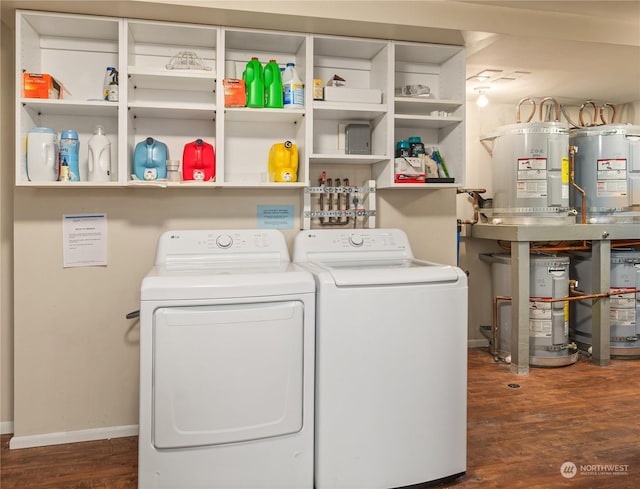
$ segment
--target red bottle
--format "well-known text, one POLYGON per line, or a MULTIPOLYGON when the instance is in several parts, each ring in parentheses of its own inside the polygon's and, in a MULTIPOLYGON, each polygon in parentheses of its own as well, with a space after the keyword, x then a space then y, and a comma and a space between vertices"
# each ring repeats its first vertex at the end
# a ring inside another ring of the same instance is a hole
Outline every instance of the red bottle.
POLYGON ((183 157, 183 180, 212 181, 215 179, 215 152, 212 145, 203 141, 202 139, 198 139, 189 143, 184 146, 183 157))

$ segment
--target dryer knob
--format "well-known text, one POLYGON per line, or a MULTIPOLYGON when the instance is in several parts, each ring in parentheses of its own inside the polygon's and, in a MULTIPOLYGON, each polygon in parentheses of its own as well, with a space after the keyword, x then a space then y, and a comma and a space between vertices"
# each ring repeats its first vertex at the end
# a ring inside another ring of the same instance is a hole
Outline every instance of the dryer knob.
POLYGON ((221 248, 225 249, 230 247, 233 243, 233 239, 227 234, 223 234, 219 236, 218 236, 216 240, 216 243, 219 248, 221 248))
POLYGON ((349 236, 349 241, 352 246, 358 247, 363 245, 364 241, 362 235, 353 234, 349 236))

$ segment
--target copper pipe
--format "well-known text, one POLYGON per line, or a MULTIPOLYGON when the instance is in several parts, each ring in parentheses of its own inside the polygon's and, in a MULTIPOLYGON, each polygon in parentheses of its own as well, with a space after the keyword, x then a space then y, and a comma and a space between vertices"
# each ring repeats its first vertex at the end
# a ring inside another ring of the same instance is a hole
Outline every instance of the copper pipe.
POLYGON ((604 109, 608 107, 612 110, 612 115, 610 123, 613 124, 616 122, 616 110, 615 106, 609 103, 604 103, 600 108, 600 118, 603 124, 607 124, 607 122, 604 116, 604 109))
MULTIPOLYGON (((560 242, 559 244, 551 245, 543 245, 539 246, 531 245, 530 249, 530 253, 550 252, 549 253, 560 251, 586 251, 591 250, 592 247, 589 241, 575 241, 573 245, 567 243, 573 243, 570 241, 568 242, 560 242)), ((640 241, 611 241, 611 248, 631 247, 640 246, 640 241)), ((508 251, 512 248, 509 245, 498 239, 498 244, 501 249, 508 251)))
POLYGON ((564 251, 587 251, 591 249, 591 246, 587 244, 581 244, 583 245, 567 246, 554 246, 535 248, 532 252, 546 252, 551 253, 549 252, 564 251))
POLYGON ((539 115, 540 121, 545 121, 546 118, 543 118, 543 108, 546 102, 552 102, 555 110, 555 117, 554 121, 560 121, 560 106, 558 102, 552 97, 546 97, 540 102, 540 106, 539 115))
POLYGON ((479 194, 486 192, 486 189, 479 188, 475 189, 459 188, 457 190, 457 194, 466 193, 473 199, 473 206, 474 214, 472 220, 459 220, 460 224, 476 224, 479 220, 479 207, 480 209, 479 200, 479 194))
POLYGON ((590 105, 592 106, 594 111, 592 124, 586 124, 595 126, 598 125, 597 119, 598 113, 598 108, 594 101, 585 101, 581 106, 579 110, 579 122, 581 127, 585 127, 585 124, 583 118, 583 111, 586 105, 590 105))
POLYGON ((586 192, 579 186, 575 182, 575 154, 578 149, 576 146, 569 146, 570 166, 570 182, 573 187, 581 194, 581 208, 582 214, 581 223, 586 225, 586 192))
MULTIPOLYGON (((319 186, 323 188, 323 191, 326 186, 327 180, 326 175, 326 171, 322 171, 321 178, 320 176, 319 182, 319 186)), ((319 197, 319 205, 320 211, 324 211, 325 209, 325 197, 324 192, 322 192, 319 197)), ((325 222, 325 218, 320 216, 319 221, 322 226, 325 222)))
POLYGON ((528 118, 525 122, 530 122, 535 114, 536 110, 536 104, 534 99, 530 97, 523 97, 519 102, 517 106, 516 119, 516 123, 521 123, 520 115, 521 105, 526 101, 530 102, 532 105, 532 109, 531 113, 528 118))
MULTIPOLYGON (((562 242, 555 245, 551 245, 531 246, 530 250, 530 254, 544 252, 569 251, 587 251, 591 249, 591 247, 587 241, 576 241, 574 245, 564 244, 567 243, 572 243, 570 242, 562 242)), ((508 251, 512 248, 510 246, 499 240, 498 245, 504 250, 508 251)))
POLYGON ((618 247, 639 246, 640 245, 640 241, 619 241, 617 242, 615 241, 611 243, 611 247, 613 248, 618 247))
POLYGON ((457 194, 474 192, 475 193, 485 193, 487 190, 483 188, 473 188, 459 187, 455 190, 457 194))

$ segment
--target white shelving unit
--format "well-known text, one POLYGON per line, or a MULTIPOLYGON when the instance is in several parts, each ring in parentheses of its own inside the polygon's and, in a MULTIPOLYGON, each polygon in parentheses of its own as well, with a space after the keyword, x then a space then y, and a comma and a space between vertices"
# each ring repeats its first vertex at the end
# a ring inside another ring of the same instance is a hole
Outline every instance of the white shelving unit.
POLYGON ((446 163, 451 177, 455 178, 455 183, 427 183, 423 184, 394 182, 393 160, 377 164, 376 172, 379 188, 435 188, 465 185, 465 130, 464 126, 465 106, 465 55, 463 47, 401 42, 393 41, 394 94, 393 107, 393 147, 397 141, 414 136, 419 136, 426 148, 434 146, 438 148, 446 163), (399 96, 402 85, 420 84, 428 86, 430 90, 429 97, 417 97, 399 96))
POLYGON ((337 169, 354 182, 375 179, 379 188, 434 188, 464 185, 464 51, 462 47, 214 26, 29 11, 17 11, 16 110, 16 185, 58 187, 82 186, 284 188, 313 186, 324 168, 337 169), (80 163, 86 165, 88 141, 98 123, 104 127, 112 145, 112 181, 104 183, 80 182, 30 182, 26 176, 26 134, 34 127, 52 127, 57 133, 74 128, 80 135, 80 163), (284 109, 224 107, 223 78, 241 78, 247 61, 255 56, 264 64, 274 58, 281 67, 292 61, 306 86, 304 108, 284 109), (181 160, 184 144, 200 138, 214 146, 216 154, 215 182, 140 182, 132 178, 135 146, 149 136, 166 144, 170 159, 181 160), (452 184, 407 184, 394 182, 395 141, 418 135, 426 146, 438 146, 456 183, 452 184), (365 103, 313 100, 312 87, 314 78, 326 81, 337 74, 347 81, 347 87, 381 90, 381 103, 365 103), (267 165, 270 146, 288 140, 296 143, 300 155, 297 183, 269 183, 267 165), (23 98, 21 72, 51 73, 69 89, 62 100, 23 98), (344 128, 351 123, 367 123, 371 129, 371 155, 345 154, 344 128), (119 102, 99 101, 106 66, 115 66, 119 71, 119 102), (171 70, 166 67, 172 57, 182 51, 193 51, 210 69, 171 70), (406 83, 420 83, 431 87, 430 98, 397 96, 397 88, 406 83))
POLYGON ((77 187, 118 185, 120 173, 118 161, 120 135, 123 130, 119 117, 123 110, 123 103, 100 101, 106 66, 119 66, 122 48, 120 34, 123 21, 113 18, 33 12, 18 12, 16 21, 17 50, 16 59, 16 185, 33 186, 55 186, 64 185, 77 187), (29 130, 35 127, 50 127, 58 133, 73 128, 78 134, 80 143, 79 154, 81 164, 87 162, 87 145, 96 125, 102 125, 111 143, 113 168, 112 182, 33 182, 28 179, 26 169, 26 136, 29 130), (50 74, 64 84, 63 100, 23 98, 23 72, 50 74))
MULTIPOLYGON (((123 157, 126 162, 126 185, 157 185, 157 182, 137 182, 133 177, 134 154, 136 145, 149 136, 167 145, 168 159, 181 160, 184 145, 200 138, 216 147, 218 140, 216 122, 216 108, 217 52, 219 29, 215 27, 173 23, 132 20, 124 20, 124 28, 126 39, 125 76, 121 76, 121 93, 126 93, 127 115, 125 123, 126 153, 123 157), (195 54, 208 69, 167 69, 171 58, 185 51, 195 54)), ((202 185, 212 186, 214 182, 202 182, 202 185)))
POLYGON ((352 165, 370 165, 389 159, 389 147, 388 140, 390 131, 389 104, 389 65, 390 47, 388 41, 339 37, 313 36, 313 58, 309 68, 313 75, 306 82, 307 86, 311 86, 314 79, 321 79, 324 84, 336 74, 344 79, 347 87, 361 89, 379 89, 383 95, 380 103, 362 103, 313 100, 311 91, 307 89, 306 100, 313 108, 311 121, 312 149, 310 164, 317 166, 337 163, 345 167, 352 165), (344 130, 348 123, 359 123, 368 124, 371 129, 371 155, 345 154, 345 141, 344 130))
MULTIPOLYGON (((218 156, 222 155, 224 171, 224 181, 226 186, 243 187, 259 186, 268 188, 303 187, 308 183, 308 158, 306 149, 307 127, 306 121, 307 107, 299 109, 243 108, 225 107, 222 123, 224 144, 218 149, 218 156), (289 140, 297 146, 299 161, 297 182, 273 183, 268 181, 268 158, 271 145, 289 140)), ((273 59, 283 68, 289 63, 294 63, 300 77, 304 79, 307 59, 311 50, 307 34, 300 34, 241 29, 223 29, 224 69, 233 66, 235 73, 225 73, 224 77, 241 78, 247 62, 253 57, 257 57, 263 65, 273 59)), ((222 93, 218 100, 221 107, 225 104, 222 93)))

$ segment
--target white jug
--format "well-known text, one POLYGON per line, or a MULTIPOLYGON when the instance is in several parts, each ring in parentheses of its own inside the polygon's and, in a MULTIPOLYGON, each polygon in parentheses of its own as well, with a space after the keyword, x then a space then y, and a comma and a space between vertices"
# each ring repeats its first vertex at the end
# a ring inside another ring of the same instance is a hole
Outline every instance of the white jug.
POLYGON ((88 180, 92 182, 104 182, 111 181, 111 144, 105 133, 103 126, 96 126, 94 133, 88 143, 88 180))
POLYGON ((26 168, 28 180, 36 182, 55 181, 58 179, 58 140, 56 131, 52 128, 40 127, 34 127, 27 133, 27 147, 26 168))

